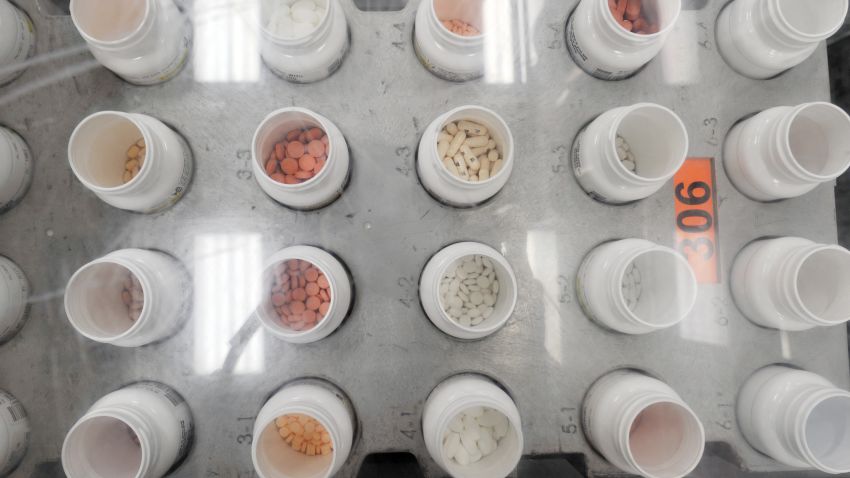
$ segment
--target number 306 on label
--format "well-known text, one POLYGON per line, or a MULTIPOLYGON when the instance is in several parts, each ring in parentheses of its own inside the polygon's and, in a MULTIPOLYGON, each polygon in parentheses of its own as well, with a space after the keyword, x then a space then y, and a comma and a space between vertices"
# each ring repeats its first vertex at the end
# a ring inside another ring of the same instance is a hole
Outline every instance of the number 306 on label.
POLYGON ((720 283, 720 277, 717 241, 717 214, 715 184, 714 159, 697 157, 687 159, 674 178, 674 198, 676 219, 675 234, 677 248, 689 261, 699 283, 720 283))

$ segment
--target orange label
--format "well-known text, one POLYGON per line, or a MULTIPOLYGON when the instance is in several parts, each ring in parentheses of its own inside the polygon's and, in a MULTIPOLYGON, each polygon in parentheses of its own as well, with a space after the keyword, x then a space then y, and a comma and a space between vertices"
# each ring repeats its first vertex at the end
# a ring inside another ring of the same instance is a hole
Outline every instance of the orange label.
POLYGON ((699 283, 720 283, 720 275, 718 262, 716 194, 715 189, 714 158, 688 158, 674 177, 674 196, 676 219, 675 235, 677 248, 688 260, 699 283))

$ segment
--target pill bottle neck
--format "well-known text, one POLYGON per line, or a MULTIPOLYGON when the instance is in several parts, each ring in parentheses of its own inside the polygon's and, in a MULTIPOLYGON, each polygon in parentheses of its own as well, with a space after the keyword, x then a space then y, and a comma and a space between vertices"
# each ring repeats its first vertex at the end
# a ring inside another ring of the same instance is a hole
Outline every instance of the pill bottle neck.
POLYGON ((262 26, 263 35, 270 41, 284 49, 292 51, 306 51, 315 50, 326 42, 334 26, 338 6, 336 0, 328 0, 327 5, 327 10, 323 18, 313 31, 301 37, 295 38, 287 38, 280 36, 269 30, 265 22, 262 26))
POLYGON ((615 50, 619 50, 627 52, 639 49, 646 46, 655 44, 663 39, 667 32, 672 26, 674 22, 669 23, 665 28, 654 34, 640 34, 628 31, 618 23, 611 12, 607 1, 593 1, 592 21, 595 28, 596 33, 606 40, 615 50))
POLYGON ((674 393, 667 393, 662 390, 655 389, 634 393, 624 400, 617 411, 616 427, 613 431, 617 434, 614 442, 617 452, 624 461, 629 464, 632 472, 640 473, 641 468, 630 451, 630 440, 632 427, 639 414, 652 405, 660 403, 674 403, 681 406, 686 406, 674 393))
MULTIPOLYGON (((804 32, 793 26, 783 11, 779 0, 766 0, 758 2, 753 2, 751 7, 752 25, 763 32, 765 39, 770 41, 774 47, 780 50, 801 50, 826 39, 834 33, 841 24, 841 20, 837 18, 835 28, 817 32, 804 32)), ((806 7, 813 9, 822 8, 819 2, 811 2, 806 7)), ((840 18, 844 18, 843 14, 840 18)))
POLYGON ((836 249, 837 247, 811 243, 813 244, 795 245, 786 250, 785 254, 777 258, 773 287, 771 292, 785 319, 801 321, 809 325, 818 326, 830 326, 843 322, 830 321, 813 313, 805 304, 799 288, 799 281, 800 271, 804 263, 817 253, 836 249))
POLYGON ((484 34, 473 36, 463 36, 455 34, 446 29, 443 25, 437 14, 433 0, 423 0, 429 3, 427 14, 428 26, 438 44, 447 50, 457 52, 476 52, 482 49, 484 45, 484 34))
POLYGON ((138 174, 128 183, 112 188, 104 188, 92 185, 91 189, 105 195, 134 195, 156 186, 160 178, 163 165, 163 156, 165 149, 164 141, 155 129, 148 125, 144 116, 133 114, 127 114, 128 119, 132 120, 141 133, 145 146, 144 162, 138 174))
POLYGON ((148 478, 153 470, 158 467, 161 453, 160 439, 158 430, 152 419, 143 408, 130 403, 97 406, 77 423, 80 424, 97 418, 112 418, 124 423, 128 428, 128 433, 132 433, 138 441, 138 445, 141 451, 141 460, 135 478, 148 478))
MULTIPOLYGON (((122 38, 116 40, 108 41, 101 40, 92 36, 86 31, 75 21, 78 30, 87 43, 105 51, 117 51, 128 50, 136 46, 148 38, 155 35, 160 19, 159 19, 161 12, 158 2, 162 0, 143 0, 145 3, 145 9, 142 20, 138 26, 132 31, 122 38)), ((74 1, 71 5, 72 21, 74 18, 74 1)), ((90 7, 85 5, 83 8, 90 7)))

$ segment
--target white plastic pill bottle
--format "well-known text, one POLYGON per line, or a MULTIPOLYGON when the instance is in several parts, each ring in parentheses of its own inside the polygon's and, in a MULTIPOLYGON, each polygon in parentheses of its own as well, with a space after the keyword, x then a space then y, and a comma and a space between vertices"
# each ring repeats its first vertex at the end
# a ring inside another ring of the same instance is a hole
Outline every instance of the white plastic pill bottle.
POLYGON ((28 415, 21 402, 7 392, 0 390, 0 476, 7 476, 18 465, 25 455, 29 443, 30 427, 28 415))
POLYGON ((781 365, 772 365, 759 370, 749 378, 741 389, 737 401, 737 419, 741 432, 752 446, 780 463, 796 468, 815 469, 831 474, 842 474, 850 471, 850 393, 837 387, 826 379, 813 373, 781 365))
POLYGON ((161 211, 176 203, 183 196, 191 181, 193 170, 193 161, 190 147, 181 136, 156 118, 140 114, 109 111, 104 111, 90 115, 77 125, 71 136, 68 148, 69 162, 74 173, 80 181, 106 203, 121 209, 143 213, 153 213, 161 211), (142 139, 145 145, 145 159, 138 174, 127 183, 123 181, 128 149, 142 139))
POLYGON ((422 0, 417 10, 414 27, 414 49, 421 63, 433 74, 445 80, 460 82, 472 80, 480 77, 484 74, 485 56, 485 11, 487 0, 422 0), (460 20, 477 29, 482 34, 469 36, 463 36, 452 32, 444 26, 443 21, 460 20))
POLYGON ((345 394, 333 384, 321 379, 308 378, 295 380, 285 385, 268 399, 261 409, 254 423, 252 450, 252 458, 255 471, 260 478, 329 478, 338 472, 348 458, 354 441, 356 422, 354 409, 345 394), (275 420, 286 415, 305 415, 319 422, 327 431, 331 438, 332 453, 310 456, 294 450, 280 435, 275 420))
POLYGON ((789 0, 735 0, 725 6, 717 20, 716 37, 719 51, 728 64, 740 74, 755 79, 766 79, 777 75, 803 62, 817 49, 818 45, 836 32, 842 25, 848 10, 848 0, 825 0, 811 1, 789 0))
POLYGON ((190 407, 181 395, 169 386, 156 382, 145 381, 132 384, 108 394, 96 402, 91 407, 73 426, 65 437, 61 453, 62 465, 68 478, 112 478, 116 477, 161 478, 185 457, 193 441, 193 420, 190 407))
POLYGON ((435 119, 425 130, 419 144, 416 165, 418 176, 423 186, 430 195, 442 203, 455 207, 466 208, 478 206, 495 196, 506 184, 511 174, 514 161, 514 141, 510 129, 502 117, 493 111, 483 107, 467 105, 456 108, 435 119), (474 182, 457 177, 447 170, 438 151, 438 137, 446 125, 466 120, 486 127, 489 136, 496 144, 502 163, 501 169, 487 180, 474 182))
POLYGON ((728 177, 739 191, 753 200, 762 201, 772 201, 800 196, 811 191, 821 184, 832 182, 850 167, 850 116, 836 105, 823 102, 815 102, 792 107, 778 107, 766 110, 735 125, 726 136, 723 151, 723 163, 728 177))
POLYGON ((323 339, 335 331, 349 314, 353 303, 353 291, 350 275, 347 269, 339 259, 325 250, 311 246, 298 245, 285 248, 277 252, 267 259, 264 267, 260 302, 256 308, 255 313, 266 330, 274 336, 291 343, 309 343, 323 339), (291 260, 299 260, 309 262, 323 274, 329 283, 330 297, 330 305, 326 314, 314 327, 302 330, 296 330, 282 320, 276 311, 271 299, 271 292, 275 275, 284 272, 286 263, 291 260))
POLYGON ((337 126, 325 117, 305 108, 295 107, 287 107, 272 112, 260 123, 254 135, 252 143, 252 166, 255 178, 263 191, 280 204, 295 210, 314 210, 327 206, 341 196, 349 180, 351 169, 349 149, 344 136, 337 126), (321 128, 328 137, 327 161, 320 172, 307 181, 299 184, 286 184, 273 180, 266 171, 265 166, 277 143, 283 142, 287 133, 293 130, 305 128, 321 128))
POLYGON ((651 34, 641 34, 628 31, 617 22, 610 10, 608 0, 581 0, 569 18, 566 28, 566 42, 568 50, 576 64, 592 76, 605 80, 619 80, 629 77, 653 59, 661 50, 669 34, 675 26, 681 11, 681 0, 644 0, 643 5, 647 15, 658 23, 658 32, 651 34))
POLYGON ((423 436, 429 454, 442 469, 454 478, 494 478, 507 476, 515 469, 521 458, 524 444, 521 418, 517 407, 512 398, 495 381, 483 375, 467 373, 453 376, 440 383, 431 393, 425 402, 422 421, 423 436), (462 465, 447 455, 445 438, 453 423, 460 415, 481 410, 487 408, 494 410, 507 419, 507 429, 505 435, 498 441, 496 449, 490 454, 473 463, 462 465))
POLYGON ((141 249, 121 249, 106 255, 87 264, 75 272, 66 286, 64 302, 68 319, 77 332, 94 341, 125 347, 137 347, 162 340, 173 334, 187 318, 191 302, 191 282, 183 266, 174 258, 163 252, 141 249), (143 296, 143 303, 140 315, 135 321, 131 318, 129 308, 122 300, 122 292, 132 274, 140 283, 143 296))
POLYGON ((572 159, 574 174, 580 186, 594 199, 611 204, 622 204, 646 198, 655 193, 674 176, 686 159, 689 147, 688 133, 681 119, 670 109, 656 104, 642 103, 637 105, 616 108, 605 112, 580 131, 573 144, 572 159), (624 148, 634 156, 634 170, 630 170, 621 159, 624 148))
POLYGON ((435 326, 445 333, 456 338, 470 340, 479 339, 489 336, 502 328, 511 316, 516 305, 518 288, 515 275, 510 264, 498 251, 484 244, 473 242, 461 242, 447 246, 435 254, 427 263, 420 277, 419 289, 420 301, 428 317, 435 326), (487 282, 498 287, 494 304, 483 308, 488 312, 477 312, 488 316, 475 325, 465 323, 450 315, 452 300, 464 302, 464 292, 460 287, 464 282, 455 273, 465 259, 474 258, 478 256, 488 261, 483 263, 484 272, 481 276, 488 277, 487 270, 493 271, 494 280, 487 282), (445 286, 441 285, 448 276, 453 284, 445 286))
POLYGON ((766 327, 789 331, 807 330, 815 327, 840 325, 850 320, 850 296, 847 292, 850 288, 850 251, 836 245, 818 244, 806 239, 795 237, 784 237, 754 241, 746 246, 737 256, 732 266, 730 287, 736 304, 743 314, 756 324, 766 327))
POLYGON ((191 42, 191 27, 188 19, 178 8, 173 0, 111 0, 107 2, 99 0, 71 0, 70 9, 72 20, 94 56, 104 66, 128 82, 139 85, 152 85, 166 81, 177 75, 186 63, 191 42))
POLYGON ((33 161, 30 149, 23 139, 15 132, 10 129, 0 126, 0 214, 14 207, 24 196, 32 180, 33 161))
POLYGON ((696 303, 698 288, 694 273, 688 262, 679 252, 643 239, 632 238, 608 242, 596 247, 585 258, 579 269, 576 280, 577 295, 580 305, 587 316, 602 326, 625 334, 644 334, 675 326, 688 316, 696 303))
POLYGON ((27 14, 6 0, 0 0, 0 25, 4 26, 0 30, 0 86, 12 81, 22 74, 25 68, 21 65, 35 53, 35 32, 33 24, 27 14))
POLYGON ((23 327, 28 311, 28 300, 30 293, 30 285, 24 273, 16 264, 6 257, 0 256, 0 344, 9 340, 23 327))
POLYGON ((696 414, 670 386, 639 371, 624 369, 612 372, 597 380, 585 396, 582 407, 582 425, 589 442, 612 464, 626 473, 640 475, 647 478, 680 478, 686 476, 697 466, 703 455, 705 439, 704 428, 696 414))
MULTIPOLYGON (((317 27, 303 31, 293 28, 294 24, 280 27, 292 33, 281 35, 280 31, 272 30, 267 20, 261 25, 262 35, 261 55, 265 63, 275 74, 288 81, 296 83, 309 83, 324 79, 333 74, 341 65, 350 45, 348 26, 344 13, 337 0, 314 0, 322 9, 323 13, 317 27)), ((275 11, 281 3, 294 4, 296 0, 287 0, 283 2, 276 0, 262 0, 261 5, 262 12, 261 19, 272 20, 275 11)))

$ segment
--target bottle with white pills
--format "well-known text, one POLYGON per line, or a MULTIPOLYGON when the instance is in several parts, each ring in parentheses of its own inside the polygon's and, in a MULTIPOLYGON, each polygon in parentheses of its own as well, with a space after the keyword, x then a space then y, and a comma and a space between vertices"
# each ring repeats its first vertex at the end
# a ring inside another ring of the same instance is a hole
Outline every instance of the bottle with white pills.
POLYGON ((321 80, 329 76, 339 68, 349 48, 349 35, 347 22, 344 13, 337 0, 263 0, 261 4, 262 31, 261 48, 261 55, 266 65, 276 74, 286 80, 296 83, 308 83, 321 80))

